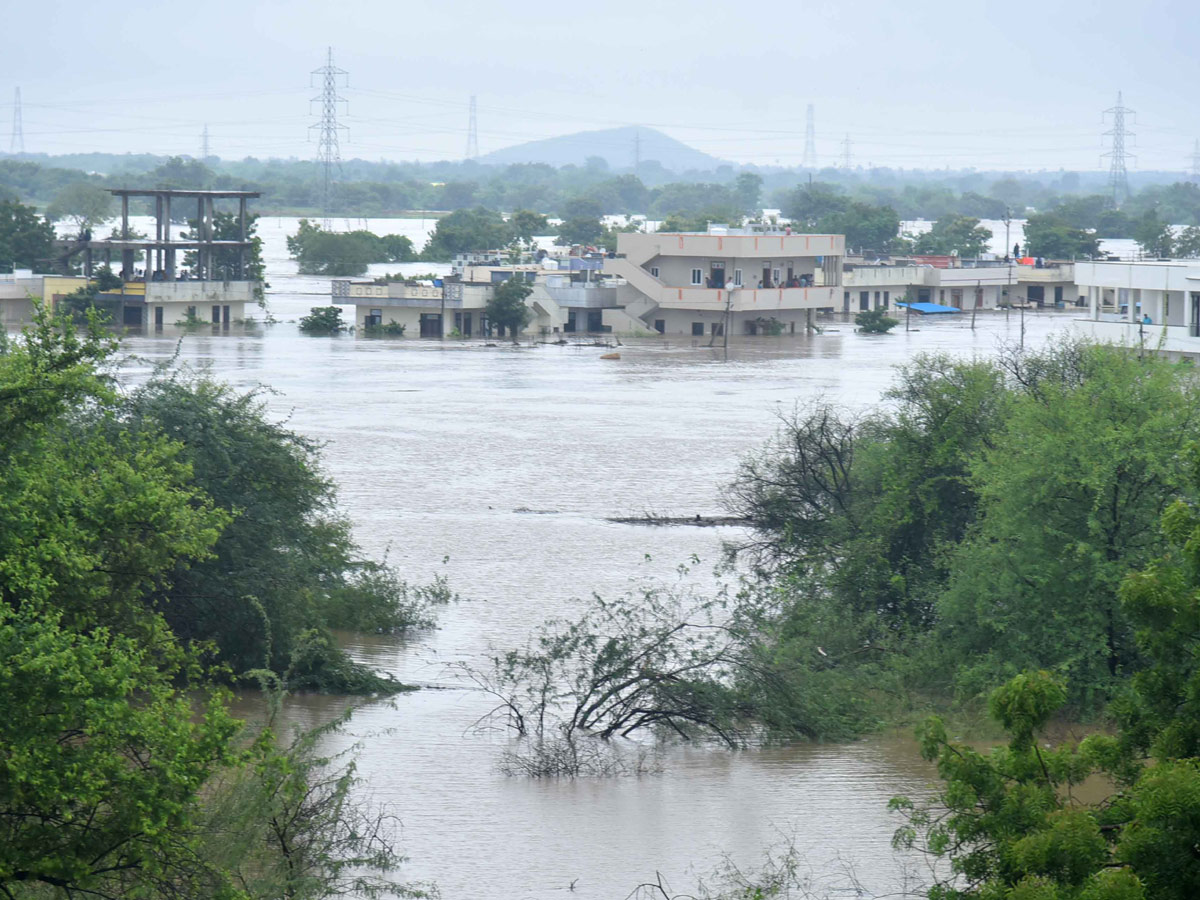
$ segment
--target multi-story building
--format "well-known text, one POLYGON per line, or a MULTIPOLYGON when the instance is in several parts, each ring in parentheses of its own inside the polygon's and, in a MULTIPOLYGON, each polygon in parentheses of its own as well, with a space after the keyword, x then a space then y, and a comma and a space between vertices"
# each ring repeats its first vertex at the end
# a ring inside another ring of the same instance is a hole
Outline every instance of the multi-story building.
POLYGON ((816 310, 840 308, 842 301, 841 277, 845 243, 842 235, 794 234, 780 228, 731 228, 713 225, 707 233, 619 233, 616 258, 604 259, 603 272, 624 279, 618 291, 622 308, 603 310, 603 319, 615 332, 645 331, 697 337, 722 333, 727 326, 733 333, 753 334, 763 330, 791 332, 803 331, 816 310))
POLYGON ((1081 329, 1096 339, 1133 346, 1160 347, 1166 351, 1200 355, 1200 260, 1161 260, 1140 262, 1079 262, 1075 264, 1075 280, 1079 290, 1087 299, 1089 314, 1081 329))

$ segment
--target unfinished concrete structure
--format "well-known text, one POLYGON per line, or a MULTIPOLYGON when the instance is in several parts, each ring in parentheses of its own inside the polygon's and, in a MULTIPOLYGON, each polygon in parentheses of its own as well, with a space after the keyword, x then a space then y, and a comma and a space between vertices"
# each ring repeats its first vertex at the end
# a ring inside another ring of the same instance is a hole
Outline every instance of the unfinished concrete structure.
POLYGON ((121 278, 122 288, 105 293, 105 298, 118 304, 114 324, 146 327, 200 321, 224 325, 245 317, 245 304, 256 300, 261 285, 250 277, 248 266, 253 241, 249 235, 248 200, 259 197, 259 192, 132 188, 110 190, 122 205, 116 237, 95 240, 88 231, 77 238, 59 241, 58 262, 66 272, 72 259, 82 254, 83 274, 90 279, 100 261, 121 278), (148 198, 154 222, 154 233, 145 237, 135 236, 130 224, 130 198, 148 198), (237 237, 216 238, 215 201, 237 200, 237 237), (190 216, 194 208, 194 228, 187 238, 180 237, 185 226, 173 225, 172 219, 181 213, 190 216), (188 271, 182 270, 183 253, 196 253, 188 271), (145 253, 144 269, 135 268, 138 253, 145 253))

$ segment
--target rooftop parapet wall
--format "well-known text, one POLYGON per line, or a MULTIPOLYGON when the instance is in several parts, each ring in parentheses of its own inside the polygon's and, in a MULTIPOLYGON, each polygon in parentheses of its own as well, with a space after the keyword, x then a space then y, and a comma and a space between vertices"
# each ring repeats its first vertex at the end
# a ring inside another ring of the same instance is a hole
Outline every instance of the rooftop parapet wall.
POLYGON ((845 239, 843 235, 818 234, 780 234, 724 235, 693 233, 667 233, 658 232, 650 234, 624 233, 617 235, 617 252, 640 265, 656 256, 675 256, 722 259, 755 258, 763 259, 845 256, 845 239))

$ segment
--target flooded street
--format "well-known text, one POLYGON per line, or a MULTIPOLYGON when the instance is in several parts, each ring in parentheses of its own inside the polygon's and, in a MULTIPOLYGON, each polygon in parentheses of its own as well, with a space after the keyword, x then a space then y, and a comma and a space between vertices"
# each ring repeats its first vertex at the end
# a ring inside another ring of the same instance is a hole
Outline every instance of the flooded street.
MULTIPOLYGON (((294 225, 286 220, 263 220, 275 324, 246 333, 133 336, 123 346, 141 358, 127 369, 134 378, 181 346, 181 358, 239 386, 269 385, 268 405, 296 430, 325 443, 324 460, 365 549, 388 558, 413 583, 444 573, 463 600, 440 611, 440 629, 410 641, 366 635, 350 643, 354 654, 411 682, 440 687, 368 705, 354 716, 346 740, 362 741, 359 769, 375 799, 392 803, 404 821, 405 880, 435 881, 446 898, 557 898, 621 898, 660 871, 681 891, 728 853, 740 866, 754 865, 763 849, 790 835, 814 870, 837 874, 850 866, 870 896, 899 890, 906 872, 889 847, 897 821, 885 810, 889 796, 927 791, 931 774, 910 741, 879 737, 848 745, 806 745, 742 753, 683 748, 669 755, 662 775, 610 780, 539 781, 505 778, 495 768, 506 738, 469 731, 489 703, 453 679, 450 663, 480 660, 490 648, 519 645, 545 617, 569 613, 593 591, 610 597, 645 581, 710 583, 722 540, 737 536, 733 529, 653 528, 607 523, 605 517, 646 512, 681 516, 721 513, 719 493, 742 455, 758 447, 777 427, 777 415, 818 397, 862 408, 878 401, 896 366, 922 350, 986 356, 1019 337, 1019 315, 982 314, 973 333, 968 315, 885 336, 858 336, 846 321, 828 321, 826 333, 809 337, 732 339, 729 352, 660 340, 625 341, 619 361, 601 360, 602 349, 552 346, 523 347, 300 335, 293 321, 323 299, 329 280, 292 275, 279 236, 294 225)), ((301 725, 325 721, 345 704, 339 697, 291 697, 287 714, 301 725)), ((1070 313, 1028 313, 1028 344, 1070 326, 1070 313)), ((410 264, 405 271, 430 271, 430 264, 410 264)), ((389 229, 421 228, 411 219, 389 229)))

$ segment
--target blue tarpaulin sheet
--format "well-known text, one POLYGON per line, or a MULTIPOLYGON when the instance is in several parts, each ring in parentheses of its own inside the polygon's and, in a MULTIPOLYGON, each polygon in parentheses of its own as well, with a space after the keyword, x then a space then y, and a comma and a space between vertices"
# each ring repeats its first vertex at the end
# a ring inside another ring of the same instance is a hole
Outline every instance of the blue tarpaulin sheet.
POLYGON ((922 314, 939 314, 960 313, 961 309, 950 306, 927 302, 918 302, 910 304, 898 303, 897 306, 901 307, 910 306, 912 310, 922 314))

